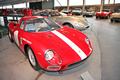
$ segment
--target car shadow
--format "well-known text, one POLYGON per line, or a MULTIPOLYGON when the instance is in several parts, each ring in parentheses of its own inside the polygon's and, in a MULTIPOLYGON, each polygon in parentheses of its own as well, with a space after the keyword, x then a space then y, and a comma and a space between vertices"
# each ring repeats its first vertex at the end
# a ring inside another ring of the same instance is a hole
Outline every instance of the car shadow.
POLYGON ((47 72, 49 71, 43 71, 44 74, 51 76, 62 76, 70 74, 81 71, 89 65, 89 62, 86 60, 84 63, 74 68, 66 70, 65 69, 61 75, 59 72, 49 72, 51 71, 47 72))

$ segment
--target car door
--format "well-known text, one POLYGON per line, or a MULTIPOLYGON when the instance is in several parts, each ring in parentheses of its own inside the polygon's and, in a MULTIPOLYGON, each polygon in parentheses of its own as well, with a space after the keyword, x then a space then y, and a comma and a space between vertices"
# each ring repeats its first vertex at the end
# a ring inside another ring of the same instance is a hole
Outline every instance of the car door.
POLYGON ((14 33, 14 40, 18 46, 22 49, 23 49, 23 46, 21 41, 22 39, 23 33, 24 35, 24 30, 23 29, 25 25, 25 21, 23 20, 21 20, 19 26, 15 28, 14 33))

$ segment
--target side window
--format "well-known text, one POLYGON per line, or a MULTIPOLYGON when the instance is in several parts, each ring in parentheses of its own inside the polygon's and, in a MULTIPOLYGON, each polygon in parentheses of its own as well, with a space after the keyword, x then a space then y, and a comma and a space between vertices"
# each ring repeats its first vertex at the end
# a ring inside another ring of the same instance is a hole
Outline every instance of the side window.
POLYGON ((23 20, 20 25, 20 28, 23 29, 25 21, 23 20))

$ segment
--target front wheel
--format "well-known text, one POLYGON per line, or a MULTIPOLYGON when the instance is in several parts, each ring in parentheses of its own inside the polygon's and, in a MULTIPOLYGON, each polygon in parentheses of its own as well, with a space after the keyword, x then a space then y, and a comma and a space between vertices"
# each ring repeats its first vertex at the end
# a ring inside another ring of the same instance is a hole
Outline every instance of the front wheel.
POLYGON ((98 19, 97 15, 96 18, 97 19, 98 19))
POLYGON ((110 17, 110 15, 108 15, 107 18, 108 20, 110 17))
POLYGON ((71 25, 73 24, 66 23, 68 24, 65 24, 63 25, 71 28, 75 28, 71 25))
POLYGON ((33 51, 30 47, 27 47, 27 49, 28 59, 33 69, 37 71, 41 69, 41 68, 38 63, 33 51))
POLYGON ((111 22, 113 22, 113 19, 111 19, 111 22))

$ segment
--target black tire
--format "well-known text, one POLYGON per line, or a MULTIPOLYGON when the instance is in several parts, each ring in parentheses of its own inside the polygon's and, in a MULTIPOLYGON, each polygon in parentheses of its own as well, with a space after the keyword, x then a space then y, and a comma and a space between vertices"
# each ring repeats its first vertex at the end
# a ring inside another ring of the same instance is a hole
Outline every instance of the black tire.
POLYGON ((8 32, 8 36, 11 43, 12 42, 13 44, 14 41, 11 36, 10 32, 8 32))
POLYGON ((67 23, 63 25, 69 27, 71 28, 75 28, 71 25, 73 24, 67 23))
POLYGON ((97 19, 98 19, 97 15, 96 18, 97 19))
POLYGON ((39 65, 37 60, 32 49, 28 46, 27 49, 27 53, 29 62, 33 69, 37 71, 41 69, 40 65, 39 65))
POLYGON ((111 19, 111 22, 113 22, 113 19, 111 19))
POLYGON ((85 16, 84 14, 83 17, 85 16))
POLYGON ((110 17, 110 15, 108 15, 107 18, 108 20, 110 17))
POLYGON ((0 40, 2 37, 2 33, 0 31, 0 40))

